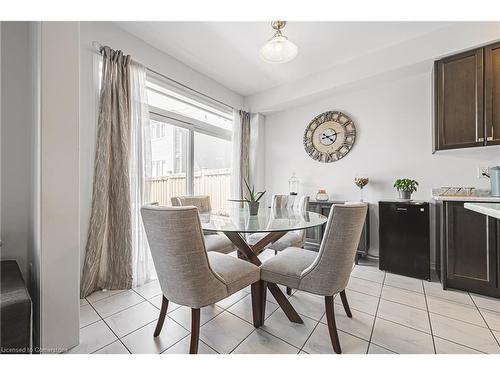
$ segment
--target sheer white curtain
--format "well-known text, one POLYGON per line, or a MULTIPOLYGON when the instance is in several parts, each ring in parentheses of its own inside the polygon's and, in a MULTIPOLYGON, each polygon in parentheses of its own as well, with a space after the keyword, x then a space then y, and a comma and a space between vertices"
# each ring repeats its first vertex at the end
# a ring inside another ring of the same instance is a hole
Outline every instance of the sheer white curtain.
POLYGON ((240 199, 241 183, 240 165, 241 149, 241 124, 239 112, 238 110, 233 110, 233 119, 232 156, 232 163, 231 186, 231 199, 240 199))
POLYGON ((150 202, 150 181, 152 165, 151 154, 150 126, 146 87, 146 71, 145 67, 133 61, 130 66, 131 124, 130 180, 132 220, 132 254, 133 286, 138 286, 157 278, 144 230, 140 210, 142 205, 150 202))

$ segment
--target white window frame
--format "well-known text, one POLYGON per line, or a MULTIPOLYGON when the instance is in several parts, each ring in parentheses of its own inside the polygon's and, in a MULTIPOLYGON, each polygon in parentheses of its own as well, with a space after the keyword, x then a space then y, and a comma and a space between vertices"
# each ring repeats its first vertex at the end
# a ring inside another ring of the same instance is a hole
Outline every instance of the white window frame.
MULTIPOLYGON (((188 130, 187 145, 186 185, 186 191, 188 195, 194 195, 194 136, 195 132, 211 136, 228 141, 232 141, 233 131, 196 119, 150 105, 149 110, 150 119, 178 127, 183 128, 188 130)), ((198 106, 199 108, 210 112, 210 109, 205 107, 211 107, 232 116, 233 108, 210 99, 204 95, 181 85, 173 83, 152 72, 148 72, 146 80, 166 88, 174 93, 178 93, 190 101, 186 101, 179 97, 174 98, 196 107, 196 102, 204 106, 198 106)))

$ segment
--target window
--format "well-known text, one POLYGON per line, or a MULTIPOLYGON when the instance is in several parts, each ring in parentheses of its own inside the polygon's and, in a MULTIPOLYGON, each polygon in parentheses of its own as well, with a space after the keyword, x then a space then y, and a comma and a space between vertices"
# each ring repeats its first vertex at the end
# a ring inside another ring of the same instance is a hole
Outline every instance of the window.
POLYGON ((171 205, 171 197, 179 195, 210 195, 213 213, 227 214, 229 209, 229 200, 231 196, 230 184, 232 167, 232 108, 211 100, 201 95, 169 82, 151 74, 147 80, 147 90, 150 113, 151 147, 152 158, 151 199, 163 205, 171 205))

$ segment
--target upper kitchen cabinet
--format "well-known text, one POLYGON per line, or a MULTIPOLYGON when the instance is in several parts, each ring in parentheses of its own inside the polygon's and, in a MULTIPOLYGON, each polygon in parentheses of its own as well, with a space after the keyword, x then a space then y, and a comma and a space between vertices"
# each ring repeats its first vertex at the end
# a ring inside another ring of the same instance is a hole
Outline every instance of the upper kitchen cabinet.
POLYGON ((484 145, 483 96, 483 49, 479 49, 449 57, 437 62, 436 67, 436 91, 437 123, 435 139, 437 150, 479 146, 484 145))
POLYGON ((485 122, 486 140, 487 144, 500 144, 500 42, 493 45, 485 47, 484 51, 485 61, 485 94, 484 98, 485 112, 485 122))
POLYGON ((499 43, 447 57, 435 62, 435 126, 434 149, 441 150, 483 146, 500 144, 500 43, 499 43))

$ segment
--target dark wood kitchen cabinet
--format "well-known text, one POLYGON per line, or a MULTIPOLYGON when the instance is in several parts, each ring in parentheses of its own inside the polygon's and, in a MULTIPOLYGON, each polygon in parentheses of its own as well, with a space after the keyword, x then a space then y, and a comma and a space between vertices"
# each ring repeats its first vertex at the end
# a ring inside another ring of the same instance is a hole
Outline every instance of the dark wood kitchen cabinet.
POLYGON ((485 113, 486 139, 488 144, 500 144, 500 42, 485 48, 485 99, 484 97, 485 113))
POLYGON ((441 150, 472 147, 479 147, 500 144, 500 43, 491 45, 444 58, 435 62, 435 80, 434 87, 435 91, 434 150, 441 150))
POLYGON ((436 134, 437 144, 436 148, 440 150, 452 148, 480 146, 484 145, 483 104, 483 52, 481 48, 441 60, 437 63, 436 72, 437 79, 436 83, 437 93, 437 130, 436 134))
POLYGON ((444 201, 437 205, 438 242, 436 267, 439 271, 442 284, 444 288, 453 288, 491 296, 500 297, 500 220, 466 209, 463 201, 444 201))

